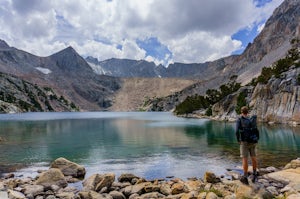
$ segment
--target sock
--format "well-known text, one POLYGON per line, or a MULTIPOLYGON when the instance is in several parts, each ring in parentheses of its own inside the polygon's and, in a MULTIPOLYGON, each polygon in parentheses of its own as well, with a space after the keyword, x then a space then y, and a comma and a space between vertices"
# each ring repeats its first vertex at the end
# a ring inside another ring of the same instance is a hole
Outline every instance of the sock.
POLYGON ((257 175, 257 172, 255 168, 253 171, 254 176, 255 175, 257 175))

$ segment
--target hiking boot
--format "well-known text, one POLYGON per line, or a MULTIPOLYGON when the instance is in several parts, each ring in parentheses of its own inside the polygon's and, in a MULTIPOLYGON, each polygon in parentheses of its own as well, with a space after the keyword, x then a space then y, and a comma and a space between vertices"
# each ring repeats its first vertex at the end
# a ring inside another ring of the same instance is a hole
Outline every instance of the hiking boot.
POLYGON ((248 178, 246 176, 242 176, 240 180, 240 182, 241 182, 246 185, 249 185, 248 178))
POLYGON ((252 175, 252 182, 255 183, 258 177, 258 174, 256 173, 252 175))

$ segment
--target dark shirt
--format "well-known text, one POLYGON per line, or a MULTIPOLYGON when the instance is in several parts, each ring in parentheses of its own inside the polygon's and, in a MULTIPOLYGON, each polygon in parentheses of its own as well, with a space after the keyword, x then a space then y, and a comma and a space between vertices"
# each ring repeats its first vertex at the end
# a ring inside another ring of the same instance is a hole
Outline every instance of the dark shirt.
POLYGON ((246 141, 244 136, 243 132, 245 128, 251 128, 251 123, 250 118, 242 116, 238 118, 236 122, 236 137, 238 142, 244 142, 246 141), (243 121, 243 122, 241 121, 242 119, 243 121))

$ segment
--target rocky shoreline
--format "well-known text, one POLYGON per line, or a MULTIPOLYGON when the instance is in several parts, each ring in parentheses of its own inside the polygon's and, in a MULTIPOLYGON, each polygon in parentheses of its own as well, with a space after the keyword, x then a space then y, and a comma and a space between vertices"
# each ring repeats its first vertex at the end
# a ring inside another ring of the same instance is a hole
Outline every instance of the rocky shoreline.
POLYGON ((23 178, 15 177, 14 174, 6 174, 0 181, 0 198, 3 199, 99 199, 105 198, 110 199, 141 199, 160 198, 177 199, 181 198, 188 199, 232 199, 261 198, 293 199, 300 198, 300 158, 293 160, 280 170, 273 167, 263 168, 259 169, 259 176, 257 181, 253 183, 249 179, 250 185, 244 185, 239 181, 240 173, 233 170, 228 170, 227 175, 231 177, 217 176, 208 170, 202 178, 189 178, 185 180, 173 177, 166 179, 147 180, 132 174, 125 173, 116 178, 115 173, 94 174, 87 178, 84 178, 86 172, 84 167, 63 158, 58 158, 51 164, 49 169, 45 171, 40 171, 37 177, 33 178, 29 177, 23 178), (74 183, 82 185, 83 186, 74 186, 74 183))

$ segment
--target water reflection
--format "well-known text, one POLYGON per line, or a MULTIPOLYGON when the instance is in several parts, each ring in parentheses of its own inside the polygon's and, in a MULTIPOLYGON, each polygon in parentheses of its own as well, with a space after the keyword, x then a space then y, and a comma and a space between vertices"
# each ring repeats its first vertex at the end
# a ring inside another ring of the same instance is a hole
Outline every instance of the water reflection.
MULTIPOLYGON (((40 119, 38 113, 31 115, 21 115, 22 119, 15 118, 11 120, 0 119, 0 136, 8 140, 0 144, 0 165, 23 164, 27 165, 44 162, 48 164, 58 157, 64 157, 86 166, 89 173, 102 172, 110 172, 121 173, 126 171, 150 177, 164 177, 168 175, 174 175, 180 177, 202 176, 205 171, 209 169, 217 173, 221 173, 228 167, 232 167, 240 163, 239 148, 235 136, 235 123, 219 122, 206 120, 178 118, 168 113, 118 113, 114 116, 110 113, 56 113, 59 119, 55 120, 52 114, 49 121, 44 112, 40 119)), ((260 125, 260 141, 258 146, 260 166, 282 166, 292 159, 296 158, 299 153, 300 137, 300 129, 286 126, 276 126, 260 125)))

